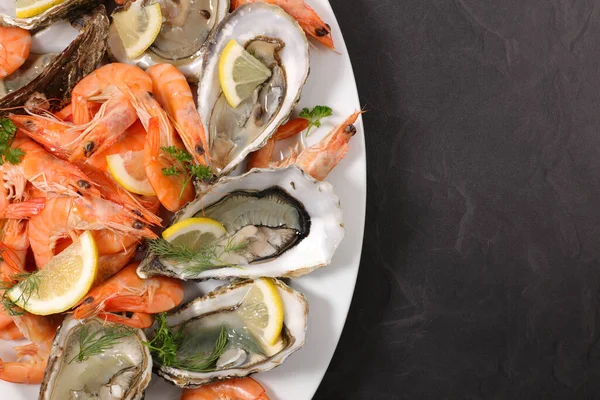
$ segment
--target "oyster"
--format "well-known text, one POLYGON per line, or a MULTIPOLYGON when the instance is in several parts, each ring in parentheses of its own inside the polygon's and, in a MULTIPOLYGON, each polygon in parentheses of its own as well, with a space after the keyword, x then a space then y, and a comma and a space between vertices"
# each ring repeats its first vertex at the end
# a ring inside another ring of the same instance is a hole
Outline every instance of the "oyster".
POLYGON ((49 25, 61 19, 70 19, 74 18, 83 11, 91 9, 98 4, 98 0, 66 0, 61 3, 50 8, 44 12, 36 16, 28 18, 17 18, 9 16, 5 14, 0 14, 0 26, 8 26, 19 27, 25 29, 30 30, 49 25))
MULTIPOLYGON (((128 58, 114 23, 111 27, 108 43, 110 55, 118 62, 134 64, 143 69, 159 63, 169 63, 178 67, 188 80, 197 82, 202 62, 200 50, 205 41, 218 25, 221 20, 228 14, 230 5, 229 0, 157 0, 161 7, 164 21, 160 33, 150 48, 139 57, 132 59, 128 58)), ((139 6, 142 0, 128 6, 139 6)))
POLYGON ((187 371, 185 367, 176 368, 159 365, 156 372, 169 381, 180 387, 194 387, 214 381, 237 377, 270 370, 282 364, 288 356, 303 346, 307 327, 308 304, 304 296, 278 280, 273 280, 275 286, 281 298, 284 310, 283 328, 280 337, 274 345, 268 345, 254 335, 238 311, 244 298, 253 286, 254 281, 243 281, 219 288, 203 297, 189 303, 167 319, 168 325, 177 330, 181 329, 183 339, 177 355, 179 361, 203 354, 210 354, 217 338, 223 328, 227 336, 227 341, 222 353, 211 370, 204 372, 187 371))
POLYGON ((144 278, 158 274, 185 279, 203 280, 212 279, 272 277, 299 277, 328 264, 344 235, 342 216, 339 200, 329 183, 316 181, 294 165, 283 169, 255 169, 241 176, 224 178, 200 194, 198 199, 188 204, 176 214, 172 222, 176 223, 194 217, 204 216, 215 219, 225 225, 228 235, 218 243, 220 256, 208 266, 198 266, 197 261, 183 262, 157 256, 150 251, 138 268, 138 274, 144 278))
POLYGON ((70 316, 65 319, 58 331, 53 344, 50 357, 40 391, 39 400, 90 399, 104 399, 135 400, 143 398, 144 391, 150 382, 152 369, 152 360, 148 348, 141 342, 147 340, 142 330, 133 330, 95 318, 80 321, 70 316), (85 337, 92 338, 89 343, 116 332, 125 332, 122 336, 112 341, 112 346, 105 347, 100 353, 86 355, 89 357, 78 358, 81 348, 80 344, 85 337))
POLYGON ((255 3, 241 6, 223 20, 203 50, 203 67, 199 85, 198 96, 199 112, 208 136, 209 151, 215 172, 220 175, 229 173, 251 152, 260 148, 282 123, 286 122, 298 100, 309 73, 309 50, 306 36, 296 21, 279 7, 263 3, 255 3), (220 54, 230 40, 236 40, 269 68, 272 73, 270 78, 256 89, 253 94, 236 108, 231 108, 221 90, 218 68, 220 54))
MULTIPOLYGON (((26 63, 19 70, 0 82, 0 109, 4 109, 23 106, 35 93, 40 93, 48 99, 59 99, 60 102, 51 102, 51 110, 58 110, 70 101, 70 92, 77 82, 95 69, 105 53, 109 24, 108 17, 103 6, 98 6, 89 14, 84 15, 74 20, 71 27, 65 22, 50 27, 35 34, 32 41, 32 53, 26 63), (68 37, 77 29, 81 31, 64 50, 54 47, 62 33, 68 37), (45 50, 47 54, 34 54, 45 50)), ((17 108, 13 112, 24 111, 17 108)))

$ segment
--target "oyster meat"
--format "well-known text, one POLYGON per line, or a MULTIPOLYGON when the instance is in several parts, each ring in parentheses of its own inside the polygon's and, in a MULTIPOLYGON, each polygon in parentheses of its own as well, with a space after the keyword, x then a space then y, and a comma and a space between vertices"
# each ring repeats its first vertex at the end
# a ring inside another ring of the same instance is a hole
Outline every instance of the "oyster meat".
POLYGON ((41 27, 47 26, 62 19, 72 19, 82 12, 93 8, 100 3, 96 0, 66 0, 61 3, 52 7, 40 14, 36 16, 28 18, 20 18, 12 17, 6 14, 0 14, 0 26, 8 26, 19 27, 24 29, 31 30, 41 27))
POLYGON ((342 216, 339 200, 329 183, 316 181, 294 165, 283 169, 256 169, 238 177, 222 178, 213 186, 200 193, 198 199, 190 203, 177 213, 172 222, 176 223, 194 217, 209 217, 222 223, 227 231, 227 236, 218 242, 220 257, 207 268, 198 268, 195 262, 176 261, 149 253, 138 268, 138 274, 144 278, 158 274, 185 279, 203 280, 212 279, 272 277, 298 277, 328 264, 344 235, 342 216))
MULTIPOLYGON (((76 19, 70 24, 66 22, 58 23, 34 34, 32 40, 31 55, 25 64, 17 71, 0 82, 0 109, 5 109, 23 106, 33 95, 42 94, 46 99, 61 100, 51 102, 51 111, 59 110, 70 101, 71 89, 85 76, 95 69, 103 57, 106 49, 106 39, 108 34, 109 22, 104 6, 99 6, 90 13, 83 15, 76 19), (73 39, 66 48, 57 45, 62 42, 68 41, 73 39)), ((24 112, 23 108, 16 108, 13 112, 24 112)))
MULTIPOLYGON (((139 57, 132 59, 128 58, 114 23, 110 29, 109 42, 109 54, 118 62, 134 64, 145 70, 154 64, 169 63, 177 66, 189 81, 197 81, 199 76, 202 62, 200 50, 206 40, 229 11, 230 4, 229 0, 157 0, 160 5, 164 21, 160 32, 152 46, 139 57)), ((128 6, 138 6, 142 4, 140 0, 128 6)))
POLYGON ((269 345, 252 333, 252 329, 238 311, 244 298, 252 288, 254 281, 247 280, 219 288, 203 297, 190 302, 177 312, 169 316, 167 320, 170 327, 176 331, 181 329, 183 339, 177 354, 178 361, 189 359, 202 354, 210 354, 217 338, 223 329, 226 333, 227 341, 222 353, 213 368, 204 372, 196 372, 185 368, 185 362, 177 368, 158 365, 157 373, 179 387, 194 387, 214 381, 237 377, 270 370, 282 364, 288 356, 303 346, 307 327, 308 303, 303 295, 277 280, 273 281, 282 301, 284 312, 283 328, 280 336, 275 344, 269 345))
POLYGON ((218 175, 227 174, 243 161, 249 153, 261 148, 282 123, 286 122, 300 97, 301 91, 309 74, 309 50, 306 36, 296 21, 279 7, 263 3, 254 3, 241 6, 225 18, 207 42, 203 50, 203 63, 198 92, 199 112, 207 133, 213 169, 218 175), (218 70, 219 58, 224 48, 233 39, 239 43, 271 70, 271 77, 256 88, 252 95, 234 109, 229 105, 220 87, 218 70))
POLYGON ((150 382, 152 369, 152 360, 148 348, 142 343, 146 338, 142 330, 132 330, 125 336, 113 341, 112 345, 95 354, 88 354, 89 357, 78 358, 83 338, 88 337, 96 341, 108 334, 110 330, 121 329, 130 329, 96 318, 78 320, 69 315, 58 330, 53 344, 50 357, 40 391, 39 400, 92 399, 137 400, 143 398, 144 391, 150 382))

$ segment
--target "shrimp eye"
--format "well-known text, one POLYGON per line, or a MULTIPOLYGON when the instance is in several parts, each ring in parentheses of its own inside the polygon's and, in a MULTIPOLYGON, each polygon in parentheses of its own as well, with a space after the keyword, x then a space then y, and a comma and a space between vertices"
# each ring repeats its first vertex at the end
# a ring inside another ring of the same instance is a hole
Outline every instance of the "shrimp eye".
POLYGON ((83 180, 79 180, 77 183, 79 186, 80 187, 84 189, 88 189, 92 186, 87 181, 83 180))
POLYGON ((211 15, 211 13, 207 10, 201 10, 200 13, 204 18, 209 19, 210 19, 211 15))
POLYGON ((84 300, 82 304, 91 304, 94 300, 95 299, 91 296, 88 297, 84 300))
POLYGON ((317 28, 315 32, 318 37, 322 37, 328 35, 329 33, 327 29, 323 27, 319 28, 317 28))
POLYGON ((25 127, 29 129, 34 129, 36 125, 34 121, 30 120, 26 120, 24 124, 25 127))
POLYGON ((142 212, 136 209, 132 209, 134 210, 131 210, 134 214, 140 217, 141 217, 144 215, 141 213, 142 212))
POLYGON ((133 228, 138 229, 142 229, 146 226, 145 225, 143 222, 139 221, 136 220, 133 224, 133 228))
POLYGON ((86 157, 89 157, 93 151, 95 146, 94 142, 89 142, 84 145, 84 150, 86 157))
POLYGON ((330 25, 326 23, 327 24, 325 24, 329 32, 331 31, 331 29, 330 25))
POLYGON ((356 134, 356 129, 354 125, 350 124, 351 125, 347 125, 344 130, 345 132, 346 133, 352 136, 355 134, 356 134))
POLYGON ((196 145, 195 150, 198 154, 203 155, 205 152, 204 147, 200 145, 196 145))

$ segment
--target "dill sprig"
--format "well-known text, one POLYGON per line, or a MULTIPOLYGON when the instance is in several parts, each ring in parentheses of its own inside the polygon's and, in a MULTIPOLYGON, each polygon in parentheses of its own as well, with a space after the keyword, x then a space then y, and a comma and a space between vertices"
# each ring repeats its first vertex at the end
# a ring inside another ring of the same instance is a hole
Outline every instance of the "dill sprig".
POLYGON ((227 267, 234 267, 237 266, 223 261, 222 257, 226 254, 242 250, 248 246, 249 242, 236 243, 231 237, 223 247, 216 243, 212 243, 204 245, 198 250, 192 250, 183 245, 173 244, 163 239, 159 238, 149 241, 149 251, 159 257, 176 262, 186 263, 185 270, 191 274, 198 274, 204 271, 211 269, 227 267))
POLYGON ((2 291, 2 295, 0 301, 7 313, 11 316, 20 316, 26 313, 21 307, 26 307, 31 297, 38 294, 40 279, 35 273, 22 273, 11 277, 13 282, 0 282, 0 291, 2 291), (17 285, 21 285, 22 290, 18 298, 13 301, 8 295, 8 291, 17 285))
POLYGON ((131 335, 135 332, 133 330, 124 326, 106 326, 99 330, 92 332, 90 332, 89 326, 83 325, 79 331, 79 344, 80 348, 78 354, 69 361, 69 364, 76 362, 80 363, 87 360, 92 356, 100 354, 113 347, 123 338, 131 335))
POLYGON ((11 147, 14 141, 16 135, 17 129, 13 122, 7 118, 0 118, 0 165, 8 162, 15 165, 20 163, 22 158, 26 154, 21 148, 13 148, 11 147))
POLYGON ((161 150, 172 156, 179 164, 179 166, 173 166, 166 168, 162 168, 162 171, 165 176, 179 176, 182 181, 182 189, 179 196, 181 198, 188 183, 195 177, 199 180, 203 180, 210 179, 213 175, 211 169, 207 166, 194 164, 192 156, 187 152, 174 146, 167 146, 169 147, 162 146, 161 150))
POLYGON ((164 366, 177 368, 195 372, 209 372, 214 370, 216 362, 223 353, 227 344, 228 338, 226 328, 222 326, 217 340, 210 354, 200 354, 182 358, 177 358, 177 353, 183 342, 183 332, 181 328, 175 332, 168 326, 165 313, 155 315, 155 319, 158 324, 154 338, 148 342, 143 342, 150 350, 153 356, 164 366))

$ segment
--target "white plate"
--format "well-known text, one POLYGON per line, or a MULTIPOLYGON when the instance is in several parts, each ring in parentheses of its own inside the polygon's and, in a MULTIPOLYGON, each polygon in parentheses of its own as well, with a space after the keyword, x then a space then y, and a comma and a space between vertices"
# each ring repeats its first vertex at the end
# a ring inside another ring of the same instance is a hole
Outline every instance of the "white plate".
MULTIPOLYGON (((292 281, 291 286, 305 294, 310 306, 307 340, 304 347, 288 359, 285 364, 271 371, 253 376, 266 388, 271 400, 307 400, 313 397, 327 369, 342 332, 354 290, 361 254, 365 218, 366 196, 366 155, 362 119, 356 122, 357 134, 352 140, 348 154, 327 178, 340 198, 343 210, 346 235, 334 257, 331 265, 299 279, 292 281)), ((308 144, 314 143, 353 112, 361 108, 351 64, 337 21, 327 0, 306 0, 332 28, 336 49, 342 54, 337 54, 318 45, 311 47, 311 74, 305 87, 299 109, 316 105, 327 105, 334 109, 334 115, 325 120, 322 127, 309 135, 308 144)), ((0 381, 0 398, 14 400, 37 399, 38 385, 18 385, 0 381)), ((146 400, 180 400, 180 390, 166 383, 155 375, 146 395, 146 400)), ((0 359, 12 360, 14 355, 6 343, 0 343, 0 359)), ((216 282, 200 284, 200 294, 216 286, 216 282)))

